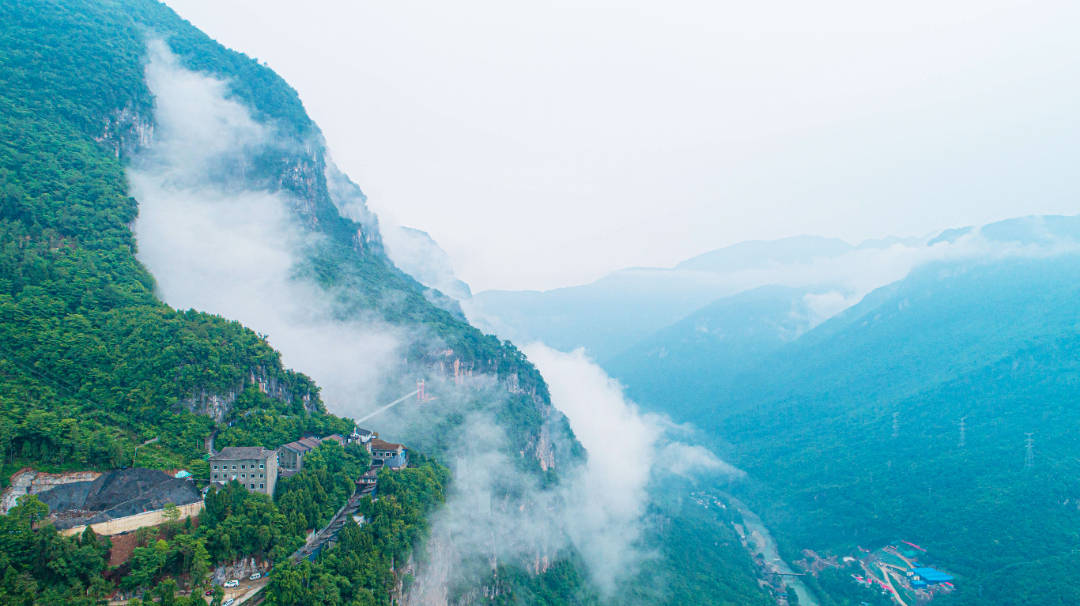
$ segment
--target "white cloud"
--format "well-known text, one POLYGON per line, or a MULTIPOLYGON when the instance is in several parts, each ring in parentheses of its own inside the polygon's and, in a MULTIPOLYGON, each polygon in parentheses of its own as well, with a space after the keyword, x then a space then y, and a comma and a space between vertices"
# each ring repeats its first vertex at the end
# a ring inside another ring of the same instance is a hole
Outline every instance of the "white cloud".
POLYGON ((608 592, 614 590, 617 582, 636 573, 640 564, 649 557, 649 550, 639 542, 645 529, 644 517, 650 498, 648 488, 651 480, 667 472, 687 476, 704 472, 736 477, 742 474, 704 448, 671 441, 672 435, 679 433, 679 428, 661 415, 642 413, 635 404, 625 398, 622 388, 580 350, 565 354, 535 342, 524 350, 548 382, 553 405, 566 415, 575 434, 588 452, 587 464, 574 479, 568 500, 567 530, 574 545, 583 555, 598 586, 608 592))
POLYGON ((398 367, 404 334, 371 318, 342 322, 330 319, 329 293, 292 277, 303 249, 319 237, 298 228, 286 193, 243 188, 243 180, 227 179, 231 171, 243 171, 252 154, 273 141, 273 127, 257 123, 245 107, 227 97, 227 83, 180 67, 162 41, 151 41, 146 77, 155 99, 155 133, 152 143, 127 173, 132 193, 139 203, 139 215, 134 228, 139 247, 138 257, 155 276, 161 297, 173 307, 198 309, 238 320, 264 335, 281 352, 286 365, 311 375, 323 388, 323 398, 333 411, 352 415, 374 407, 382 385, 398 367))
MULTIPOLYGON (((273 141, 273 126, 255 123, 244 107, 228 99, 226 83, 181 68, 162 43, 153 43, 146 76, 156 99, 155 117, 158 127, 151 145, 127 173, 141 210, 135 227, 140 259, 153 272, 164 300, 174 306, 204 310, 238 320, 268 337, 288 365, 315 377, 331 410, 353 414, 374 408, 374 399, 386 383, 408 383, 400 361, 402 343, 418 336, 365 317, 347 322, 331 318, 327 292, 294 277, 297 261, 318 236, 296 227, 288 194, 248 188, 229 170, 242 170, 249 155, 273 141)), ((542 486, 537 475, 522 471, 510 446, 506 428, 496 421, 498 409, 505 405, 506 389, 491 377, 475 376, 459 387, 429 376, 429 388, 439 399, 426 405, 406 404, 372 420, 381 431, 420 444, 446 443, 454 476, 447 504, 435 514, 429 551, 409 601, 415 604, 443 604, 453 581, 481 579, 496 563, 509 562, 537 572, 568 545, 580 551, 598 588, 610 594, 619 578, 633 574, 649 552, 639 545, 650 479, 661 473, 690 474, 696 469, 734 473, 701 448, 667 443, 671 424, 661 417, 644 416, 622 396, 621 388, 580 353, 562 354, 536 344, 528 350, 549 381, 554 405, 566 413, 589 454, 582 467, 570 466, 560 453, 562 481, 554 488, 542 486), (658 452, 672 459, 657 466, 658 452), (446 423, 450 417, 463 419, 458 425, 446 423)), ((555 418, 544 429, 555 450, 567 448, 555 418)))

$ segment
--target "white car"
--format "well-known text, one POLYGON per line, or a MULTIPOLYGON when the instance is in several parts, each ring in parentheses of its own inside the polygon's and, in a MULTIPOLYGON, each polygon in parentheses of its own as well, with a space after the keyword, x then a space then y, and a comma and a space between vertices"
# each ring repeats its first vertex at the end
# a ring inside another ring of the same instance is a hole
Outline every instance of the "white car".
POLYGON ((229 598, 223 602, 222 606, 233 606, 231 605, 235 602, 235 598, 229 598))
POLYGON ((248 580, 253 580, 251 581, 258 580, 262 575, 258 572, 254 572, 256 573, 251 574, 248 580))
POLYGON ((239 579, 233 579, 226 581, 223 585, 223 587, 228 588, 237 587, 239 583, 239 579))

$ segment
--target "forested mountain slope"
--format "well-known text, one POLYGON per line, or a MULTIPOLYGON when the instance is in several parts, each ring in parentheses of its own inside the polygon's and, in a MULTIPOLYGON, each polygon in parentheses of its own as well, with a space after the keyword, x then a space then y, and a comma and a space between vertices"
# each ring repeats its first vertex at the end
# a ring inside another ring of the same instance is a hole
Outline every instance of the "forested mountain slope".
MULTIPOLYGON (((257 443, 272 447, 307 434, 347 433, 353 422, 328 413, 318 386, 309 378, 286 368, 264 337, 234 321, 204 312, 175 310, 158 299, 155 279, 137 259, 132 225, 139 213, 123 168, 155 141, 154 99, 144 79, 149 40, 162 38, 184 67, 228 81, 229 95, 275 129, 278 145, 215 165, 216 186, 258 188, 288 195, 296 223, 315 237, 295 278, 332 291, 335 315, 374 314, 389 324, 424 329, 405 353, 411 368, 432 369, 449 349, 462 366, 516 386, 497 402, 521 465, 540 476, 544 428, 567 428, 551 407, 543 379, 515 348, 469 326, 455 307, 393 266, 384 254, 375 219, 362 213, 346 219, 339 207, 362 203, 362 193, 329 165, 318 130, 306 115, 295 92, 268 68, 211 40, 160 3, 147 0, 7 1, 0 6, 0 335, 0 432, 5 478, 17 468, 103 470, 134 465, 165 469, 187 468, 205 480, 207 438, 218 428, 217 446, 257 443), (134 461, 135 446, 155 437, 159 440, 140 449, 134 461)), ((171 599, 177 583, 200 583, 209 566, 243 556, 267 557, 279 563, 302 543, 307 531, 325 524, 350 493, 366 458, 358 452, 329 450, 279 487, 277 502, 235 487, 209 502, 199 527, 167 527, 156 543, 137 546, 130 570, 106 571, 107 543, 89 535, 77 540, 61 538, 50 525, 34 530, 44 513, 33 501, 2 518, 0 602, 16 604, 96 603, 118 587, 171 599)), ((407 559, 423 534, 429 513, 445 498, 446 470, 416 454, 416 467, 379 480, 382 499, 364 512, 369 524, 348 527, 333 559, 285 570, 274 580, 271 603, 343 603, 386 604, 403 588, 394 567, 407 559)), ((581 454, 566 430, 565 452, 581 454)))
MULTIPOLYGON (((453 603, 601 604, 580 556, 561 534, 581 516, 558 499, 573 491, 568 474, 585 456, 560 413, 552 407, 544 379, 515 347, 469 326, 453 301, 406 275, 387 258, 376 218, 366 210, 364 193, 332 165, 318 129, 306 114, 295 91, 258 61, 224 48, 154 0, 18 0, 0 5, 0 429, 6 473, 27 465, 39 469, 187 468, 205 481, 207 444, 277 446, 306 434, 346 433, 354 424, 332 413, 344 404, 327 396, 326 384, 289 369, 268 339, 224 314, 177 310, 164 303, 166 275, 139 262, 156 243, 146 240, 147 201, 136 194, 140 171, 154 171, 170 127, 160 119, 167 100, 196 107, 194 98, 162 99, 149 82, 156 52, 184 79, 210 78, 242 115, 274 135, 254 145, 195 148, 199 171, 161 173, 189 199, 214 191, 266 193, 287 203, 287 223, 302 236, 287 277, 319 301, 320 321, 335 329, 360 318, 404 338, 398 375, 386 380, 394 390, 425 377, 436 398, 417 407, 413 417, 425 432, 406 435, 414 465, 398 473, 379 472, 379 501, 363 503, 364 525, 347 523, 336 546, 312 562, 285 563, 312 529, 321 528, 349 496, 369 460, 361 450, 326 445, 306 457, 303 471, 281 481, 274 499, 232 486, 210 492, 198 524, 173 524, 141 537, 128 563, 108 568, 109 543, 91 534, 65 539, 40 520, 45 512, 33 499, 0 520, 0 602, 16 604, 94 604, 118 590, 165 603, 197 603, 201 596, 177 597, 175 589, 199 588, 213 566, 253 556, 276 563, 265 604, 382 604, 409 602, 429 567, 453 572, 438 589, 453 603), (435 544, 433 513, 476 478, 450 479, 447 470, 417 451, 428 451, 479 478, 476 495, 466 494, 466 507, 481 502, 476 520, 520 520, 520 526, 466 528, 423 555, 414 550, 435 544), (503 558, 493 537, 514 542, 525 523, 544 546, 503 558), (480 571, 480 575, 459 574, 462 562, 434 562, 441 547, 480 571), (455 552, 454 537, 483 550, 455 552)), ((632 546, 658 555, 624 574, 611 603, 673 603, 695 596, 705 603, 762 603, 765 599, 726 519, 703 511, 682 512, 676 504, 650 510, 649 544, 632 546), (725 577, 720 583, 703 574, 681 576, 689 557, 715 557, 707 569, 725 577), (673 527, 673 538, 655 531, 673 527)), ((372 421, 372 428, 392 427, 386 416, 372 421)), ((180 127, 208 128, 197 120, 180 127)))
MULTIPOLYGON (((137 213, 136 202, 127 196, 120 164, 154 139, 153 100, 143 79, 148 34, 163 37, 185 66, 225 79, 232 95, 277 129, 278 144, 222 165, 216 178, 220 183, 288 192, 297 220, 322 236, 298 271, 301 277, 335 290, 336 310, 342 317, 373 309, 389 322, 421 326, 438 337, 470 369, 515 379, 533 398, 519 398, 515 406, 538 409, 537 419, 549 410, 544 382, 516 349, 470 327, 461 316, 431 303, 434 295, 388 261, 373 217, 345 218, 336 204, 362 207, 362 192, 330 168, 318 130, 306 115, 295 92, 267 68, 214 42, 157 2, 134 1, 9 3, 4 6, 3 97, 6 134, 4 215, 7 265, 4 285, 13 305, 33 306, 32 315, 54 319, 50 329, 63 331, 69 315, 88 319, 102 339, 115 330, 118 343, 103 345, 96 357, 50 355, 40 347, 19 345, 19 338, 46 338, 43 331, 22 331, 10 342, 8 358, 46 377, 72 377, 71 357, 99 371, 80 375, 115 384, 92 397, 112 406, 115 399, 167 411, 169 401, 206 400, 199 392, 233 396, 249 384, 275 379, 281 399, 315 402, 313 386, 294 375, 275 376, 275 355, 252 335, 247 346, 233 345, 219 364, 218 352, 176 354, 176 361, 123 349, 146 346, 147 337, 125 338, 140 322, 132 314, 165 314, 173 318, 173 342, 195 348, 199 340, 222 341, 215 333, 240 330, 217 318, 171 312, 153 298, 153 279, 136 263, 130 225, 137 213), (199 324, 194 336, 184 339, 184 324, 199 324), (129 368, 136 363, 167 367, 153 370, 129 368), (110 323, 96 313, 111 312, 110 323)), ((420 364, 437 362, 425 339, 414 342, 408 356, 420 364)), ((539 424, 523 420, 524 439, 538 440, 539 424)), ((14 323, 27 319, 17 309, 7 316, 14 323)), ((91 382, 80 387, 86 393, 99 388, 91 382)), ((69 337, 52 343, 80 341, 69 337)))
POLYGON ((872 547, 902 537, 931 549, 939 563, 961 574, 956 603, 1070 603, 1078 598, 1069 584, 1037 572, 1040 561, 1053 571, 1075 555, 1080 512, 1077 506, 1080 445, 1071 429, 1080 421, 1080 404, 1075 387, 1080 381, 1080 305, 1080 256, 1064 255, 931 265, 900 282, 872 293, 861 303, 765 358, 758 368, 743 375, 737 388, 711 411, 693 419, 734 445, 738 463, 756 480, 751 499, 792 555, 803 547, 847 554, 857 545, 872 547), (1033 436, 1033 459, 1026 459, 1027 434, 1033 436))
POLYGON ((607 372, 627 386, 627 394, 636 401, 653 408, 659 408, 677 418, 697 418, 713 414, 717 403, 723 401, 736 385, 737 378, 779 347, 793 341, 812 327, 817 319, 807 300, 815 293, 807 290, 778 286, 766 286, 720 299, 705 306, 679 321, 656 332, 610 359, 604 365, 607 372))

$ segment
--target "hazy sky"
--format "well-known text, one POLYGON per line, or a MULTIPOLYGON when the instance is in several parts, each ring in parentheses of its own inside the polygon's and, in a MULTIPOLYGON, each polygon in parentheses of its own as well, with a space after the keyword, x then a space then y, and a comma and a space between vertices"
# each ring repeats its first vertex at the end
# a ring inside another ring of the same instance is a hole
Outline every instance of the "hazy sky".
POLYGON ((1029 213, 1079 213, 1080 111, 1080 3, 990 0, 877 3, 863 1, 775 2, 584 0, 518 2, 503 0, 416 1, 167 0, 177 11, 221 42, 266 62, 294 86, 327 138, 336 162, 361 185, 384 221, 425 229, 449 252, 459 275, 477 290, 489 288, 549 288, 587 281, 613 269, 634 265, 662 265, 741 240, 814 233, 856 240, 889 234, 906 235, 1029 213))

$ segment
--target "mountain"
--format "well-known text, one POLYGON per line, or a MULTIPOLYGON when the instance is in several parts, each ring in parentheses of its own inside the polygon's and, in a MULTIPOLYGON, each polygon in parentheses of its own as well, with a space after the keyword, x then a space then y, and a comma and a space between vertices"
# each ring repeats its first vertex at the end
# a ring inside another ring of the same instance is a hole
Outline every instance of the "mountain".
POLYGON ((607 479, 583 486, 589 457, 551 401, 546 380, 515 346, 470 326, 454 298, 468 295, 426 233, 405 229, 384 232, 360 188, 333 164, 322 138, 294 90, 264 64, 223 47, 154 0, 49 0, 0 4, 0 317, 0 440, 4 477, 23 467, 53 472, 110 470, 126 467, 190 471, 201 487, 210 475, 206 450, 231 446, 275 447, 308 435, 348 434, 355 426, 349 415, 410 449, 408 469, 378 472, 378 500, 360 499, 331 544, 312 559, 293 559, 312 529, 324 528, 350 499, 371 461, 366 449, 329 440, 305 456, 303 470, 279 480, 275 495, 253 493, 236 483, 209 488, 198 520, 171 522, 108 542, 89 531, 72 538, 59 535, 42 501, 25 497, 0 520, 0 603, 96 605, 116 595, 183 606, 200 605, 209 578, 230 579, 235 562, 273 564, 263 604, 405 604, 446 603, 629 604, 767 602, 724 512, 701 510, 673 493, 669 504, 634 493, 630 504, 612 499, 602 505, 643 511, 641 534, 604 526, 608 512, 579 496, 608 489, 607 479), (642 536, 627 551, 652 555, 639 561, 616 555, 603 563, 620 582, 605 599, 596 588, 595 563, 581 547, 593 526, 611 535, 642 536), (682 575, 694 557, 710 557, 709 575, 682 575))
POLYGON ((393 260, 394 264, 423 284, 459 301, 469 299, 472 295, 469 286, 455 276, 449 255, 424 231, 404 226, 400 226, 387 232, 386 237, 388 254, 393 260))
POLYGON ((737 379, 765 356, 796 339, 816 324, 817 314, 811 304, 817 294, 810 290, 776 286, 765 286, 717 300, 643 339, 604 363, 606 371, 625 385, 630 398, 680 418, 695 418, 712 411, 718 402, 718 394, 726 394, 736 387, 737 379))
MULTIPOLYGON (((390 262, 375 217, 363 209, 363 193, 332 165, 317 127, 307 116, 296 92, 262 63, 224 48, 159 3, 148 0, 59 0, 0 4, 0 290, 0 433, 4 478, 23 466, 52 471, 105 470, 131 465, 170 470, 189 469, 200 482, 208 479, 207 444, 274 447, 307 434, 349 433, 354 422, 336 414, 356 406, 327 369, 334 354, 325 340, 299 352, 294 345, 336 326, 340 336, 355 336, 359 320, 401 337, 400 361, 385 390, 428 377, 433 392, 453 393, 450 366, 490 378, 491 388, 443 401, 461 404, 410 442, 415 467, 380 478, 380 500, 364 508, 367 525, 347 524, 333 557, 295 567, 286 562, 310 529, 323 527, 350 495, 369 458, 357 449, 324 446, 303 471, 280 483, 275 500, 232 486, 210 492, 200 524, 165 528, 160 536, 140 536, 131 560, 120 569, 108 570, 108 544, 89 533, 75 539, 62 538, 50 524, 37 526, 47 509, 31 498, 2 518, 0 602, 14 604, 96 604, 118 588, 174 603, 177 584, 199 584, 212 567, 253 555, 281 564, 270 585, 268 603, 346 603, 387 604, 402 597, 402 566, 429 528, 432 512, 449 496, 447 470, 421 453, 445 454, 445 436, 471 412, 497 416, 513 468, 549 482, 583 456, 561 414, 551 406, 543 378, 513 345, 476 330, 441 296, 390 262), (240 233, 273 215, 294 239, 266 240, 249 264, 222 280, 240 241, 218 236, 240 233), (222 314, 251 305, 266 311, 285 304, 322 332, 292 333, 296 326, 247 314, 241 323, 222 314), (272 296, 245 290, 249 276, 271 277, 266 268, 280 269, 272 296), (210 209, 234 218, 229 224, 198 224, 188 211, 210 209), (206 237, 169 252, 159 239, 180 233, 206 237), (296 360, 317 378, 290 369, 283 359, 296 360), (299 290, 317 295, 289 300, 299 290)), ((534 571, 520 583, 544 582, 544 571, 534 571)))
POLYGON ((763 268, 778 265, 785 265, 820 258, 836 257, 856 248, 840 239, 803 235, 770 241, 748 241, 701 254, 676 264, 675 269, 706 271, 717 273, 724 273, 763 268))
MULTIPOLYGON (((166 411, 172 402, 185 402, 195 411, 213 401, 231 401, 251 383, 274 383, 269 395, 314 404, 314 385, 279 370, 276 354, 252 336, 250 344, 228 350, 236 369, 213 358, 179 354, 171 358, 126 350, 141 342, 119 335, 95 357, 50 356, 35 341, 49 343, 45 330, 72 331, 58 334, 55 343, 78 343, 80 331, 101 332, 112 318, 97 313, 132 316, 124 322, 149 322, 154 331, 161 322, 174 322, 177 343, 187 324, 208 335, 199 338, 237 341, 241 327, 212 316, 171 311, 155 297, 162 287, 138 262, 131 228, 139 203, 130 197, 122 168, 126 162, 146 171, 172 158, 145 152, 174 130, 199 124, 165 122, 154 112, 162 107, 142 77, 148 54, 147 31, 168 39, 167 53, 175 54, 176 69, 194 70, 220 80, 227 97, 250 111, 254 121, 274 130, 273 141, 204 151, 198 167, 165 173, 172 185, 200 178, 199 187, 266 191, 287 201, 290 221, 307 240, 296 254, 293 277, 327 293, 328 313, 339 317, 372 312, 383 321, 409 328, 421 325, 438 339, 437 349, 420 339, 409 344, 409 363, 425 366, 439 364, 448 346, 463 367, 513 380, 529 397, 519 404, 538 408, 541 417, 552 414, 540 376, 513 346, 479 332, 457 315, 431 303, 428 289, 389 262, 374 216, 347 219, 337 207, 355 206, 363 193, 333 169, 316 126, 308 119, 295 92, 268 68, 247 57, 225 49, 157 2, 56 2, 38 6, 8 5, 4 42, 6 141, 4 214, 9 264, 3 279, 9 305, 30 306, 7 313, 11 337, 5 340, 12 363, 45 377, 78 377, 79 391, 94 401, 120 401, 127 409, 153 402, 166 411), (118 383, 133 363, 166 365, 148 373, 157 383, 118 383), (42 330, 24 330, 31 316, 51 319, 42 330)), ((538 443, 541 427, 537 424, 527 430, 538 443)))
POLYGON ((870 240, 854 246, 837 239, 809 236, 798 236, 776 240, 744 242, 698 255, 671 268, 632 268, 620 270, 589 284, 546 291, 485 291, 475 295, 469 305, 472 315, 498 332, 520 342, 541 341, 565 351, 582 347, 603 365, 644 339, 718 299, 763 286, 775 285, 819 291, 834 290, 848 298, 904 276, 910 260, 926 247, 920 238, 889 238, 870 240), (889 263, 887 271, 867 269, 889 263))
MULTIPOLYGON (((960 604, 1022 604, 1073 603, 1080 599, 1072 585, 1058 580, 1074 557, 1080 517, 1077 477, 1080 445, 1070 431, 1080 420, 1076 390, 1080 341, 1080 217, 1034 216, 943 232, 925 243, 887 242, 858 254, 875 263, 884 284, 847 306, 850 296, 824 314, 808 313, 815 296, 828 301, 844 291, 773 285, 723 297, 646 336, 602 363, 644 407, 697 426, 747 475, 748 480, 732 489, 760 515, 778 539, 783 557, 790 563, 805 559, 807 548, 825 557, 852 555, 904 539, 928 549, 927 561, 957 574, 957 591, 941 602, 960 604), (877 253, 903 251, 908 257, 877 253), (894 277, 898 258, 904 271, 894 277)), ((809 581, 822 604, 872 602, 878 597, 828 569, 809 581)))
MULTIPOLYGON (((785 265, 837 257, 855 248, 841 241, 814 237, 797 237, 766 242, 744 242, 691 258, 672 268, 633 268, 616 271, 592 283, 540 292, 485 291, 472 297, 471 307, 476 318, 487 322, 500 333, 522 342, 540 340, 553 347, 567 351, 581 347, 602 364, 651 334, 719 298, 739 293, 750 288, 778 283, 777 270, 785 265)), ((781 281, 788 286, 808 286, 834 282, 830 277, 811 277, 812 284, 807 282, 805 273, 781 281)))
POLYGON ((836 554, 856 553, 855 547, 880 545, 902 537, 931 550, 936 561, 961 575, 956 603, 1067 603, 1077 599, 1073 589, 1037 572, 1039 562, 1052 570, 1073 553, 1080 514, 1075 505, 1080 486, 1074 482, 1080 445, 1068 429, 1080 421, 1075 385, 1078 380, 1080 256, 1066 255, 936 264, 917 270, 907 279, 875 291, 858 304, 797 339, 761 357, 715 396, 714 405, 677 418, 694 422, 730 444, 735 461, 757 481, 743 488, 794 559, 802 548, 836 554), (1025 465, 1025 435, 1034 436, 1034 463, 1025 465), (960 445, 960 419, 964 419, 964 444, 960 445))

